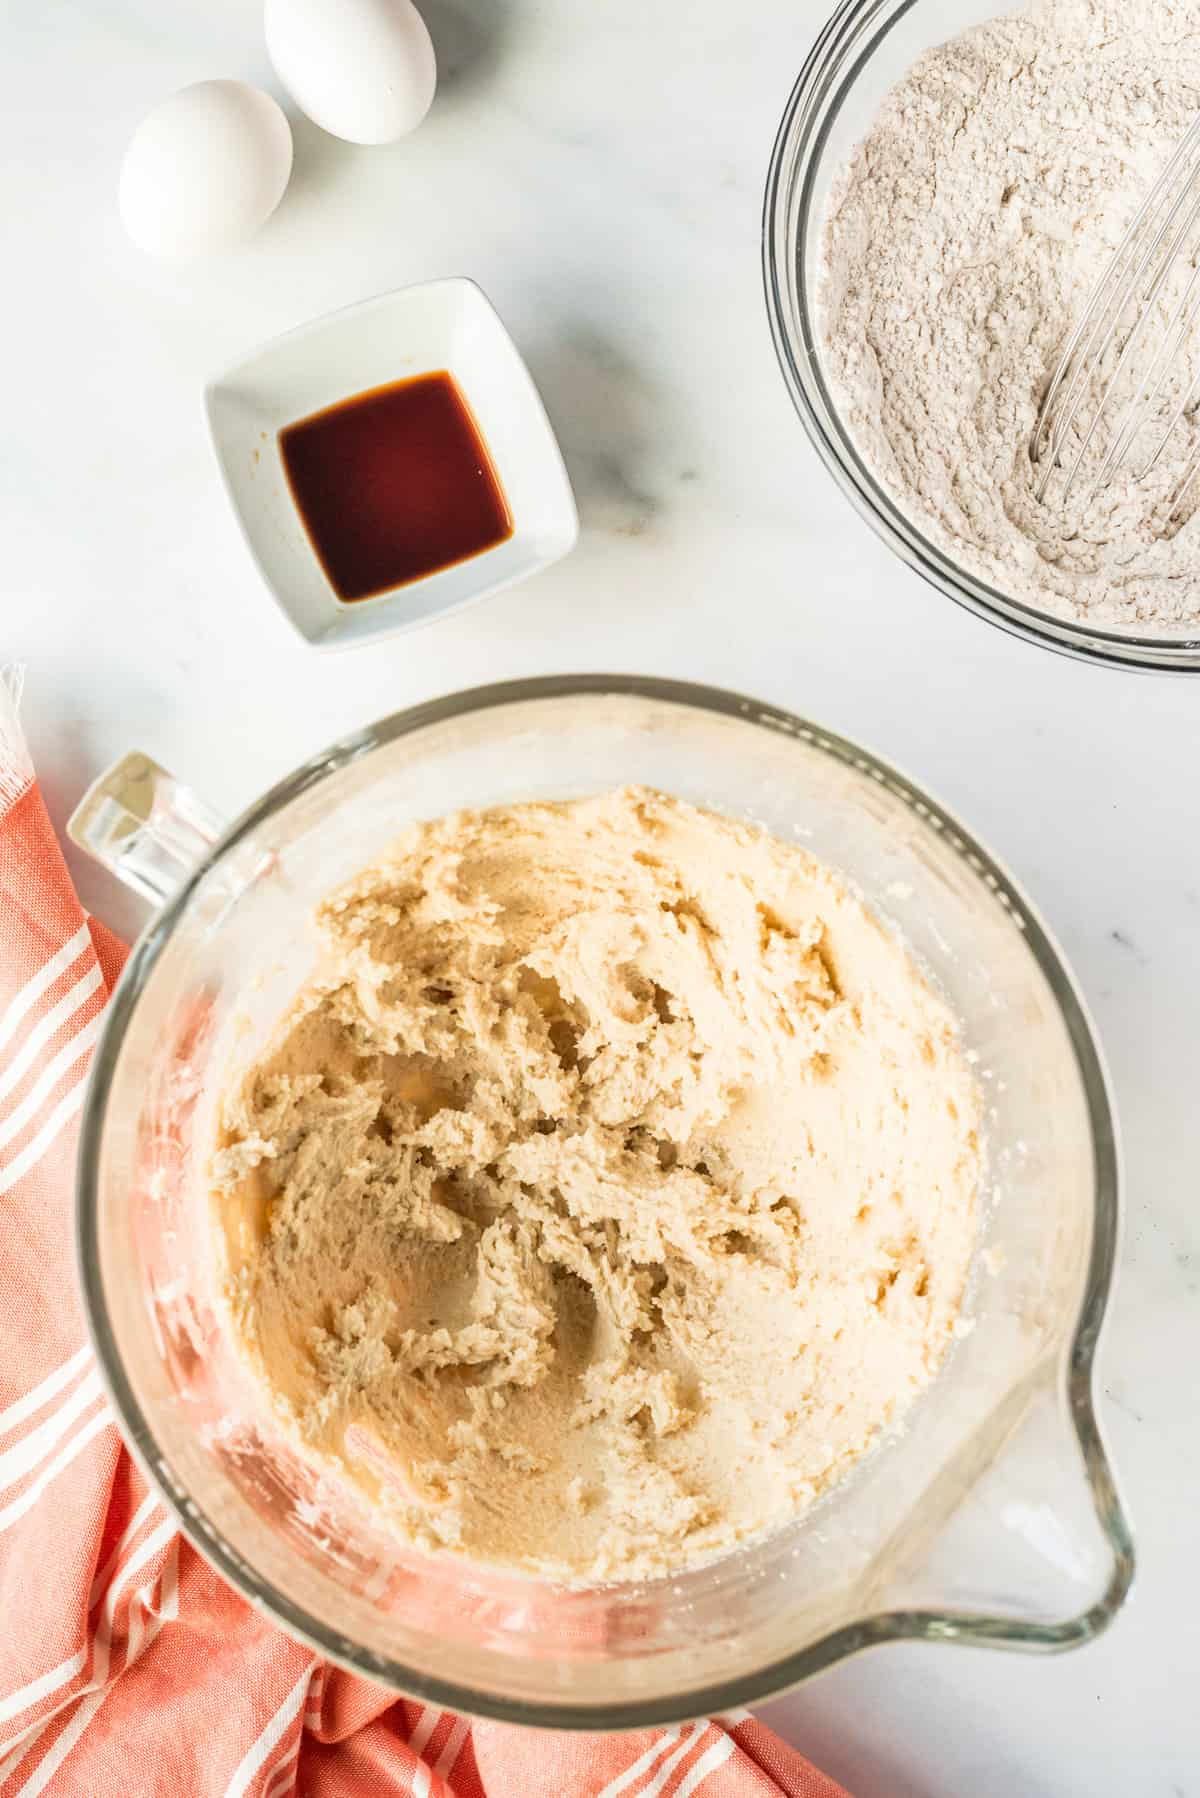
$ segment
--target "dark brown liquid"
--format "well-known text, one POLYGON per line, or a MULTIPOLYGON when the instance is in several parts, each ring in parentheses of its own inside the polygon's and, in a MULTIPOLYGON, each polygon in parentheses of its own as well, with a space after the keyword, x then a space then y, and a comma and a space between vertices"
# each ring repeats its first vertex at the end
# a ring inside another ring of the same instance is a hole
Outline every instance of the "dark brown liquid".
POLYGON ((280 434, 280 449, 290 489, 314 549, 338 597, 345 601, 366 599, 483 552, 513 535, 511 515, 486 447, 458 386, 448 372, 443 371, 371 389, 288 426, 280 434))

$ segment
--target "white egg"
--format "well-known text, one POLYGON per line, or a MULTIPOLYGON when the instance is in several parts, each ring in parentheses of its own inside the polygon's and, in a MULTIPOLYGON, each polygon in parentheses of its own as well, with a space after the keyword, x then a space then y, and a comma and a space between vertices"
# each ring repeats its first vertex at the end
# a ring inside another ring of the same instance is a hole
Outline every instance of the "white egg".
POLYGON ((317 124, 335 136, 360 144, 390 143, 413 130, 427 114, 436 86, 436 59, 428 30, 411 0, 265 0, 264 27, 267 50, 281 83, 302 111, 317 124))
POLYGON ((208 80, 183 88, 151 111, 137 128, 127 148, 120 175, 118 210, 131 239, 145 252, 165 258, 186 259, 224 250, 252 236, 273 212, 286 189, 292 166, 292 139, 287 119, 277 102, 262 90, 234 80, 208 80))

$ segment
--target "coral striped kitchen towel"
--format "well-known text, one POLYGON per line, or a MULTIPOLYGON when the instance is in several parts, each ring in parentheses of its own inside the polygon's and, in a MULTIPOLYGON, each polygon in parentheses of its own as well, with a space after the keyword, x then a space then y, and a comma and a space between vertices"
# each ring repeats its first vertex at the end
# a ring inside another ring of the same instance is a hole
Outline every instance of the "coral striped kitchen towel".
POLYGON ((73 1276, 71 1208, 77 1122, 90 1055, 124 950, 111 933, 81 910, 37 788, 16 721, 17 683, 10 677, 0 689, 0 1798, 76 1793, 82 1798, 471 1798, 772 1798, 839 1798, 840 1790, 745 1712, 670 1730, 619 1736, 553 1735, 476 1722, 408 1701, 328 1666, 261 1618, 188 1545, 123 1448, 88 1348, 73 1276))

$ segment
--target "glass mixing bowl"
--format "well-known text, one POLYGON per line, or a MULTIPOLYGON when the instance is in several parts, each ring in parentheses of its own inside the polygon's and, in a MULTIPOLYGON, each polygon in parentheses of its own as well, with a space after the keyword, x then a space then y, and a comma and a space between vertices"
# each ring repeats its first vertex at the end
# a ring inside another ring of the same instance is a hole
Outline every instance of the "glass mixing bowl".
POLYGON ((887 92, 925 51, 1006 10, 1003 0, 843 0, 820 34, 793 88, 774 146, 765 194, 763 240, 764 277, 771 328, 785 381, 810 440, 837 483, 876 532, 907 563, 945 595, 1011 633, 1057 651, 1107 665, 1200 672, 1200 632, 1188 638, 1136 635, 1085 626, 1023 604, 954 562, 889 496, 859 453, 824 378, 816 304, 821 234, 827 198, 835 176, 870 126, 887 92))
POLYGON ((1115 1256, 1118 1172, 1112 1115, 1098 1050, 1075 988, 1048 934, 1013 881, 943 808, 874 756, 804 721, 723 692, 656 680, 566 676, 484 688, 402 712, 342 741, 289 776, 219 838, 213 815, 145 757, 128 757, 88 793, 71 834, 162 907, 132 952, 96 1052, 79 1159, 78 1246, 92 1337, 126 1439, 197 1549, 260 1609, 332 1660, 436 1704, 530 1725, 611 1729, 679 1719, 758 1701, 868 1644, 915 1638, 1049 1650, 1087 1641, 1111 1618, 1130 1584, 1133 1551, 1093 1414, 1092 1361, 1115 1256), (312 966, 308 915, 326 891, 372 858, 410 821, 463 807, 591 793, 640 782, 765 827, 835 865, 901 934, 955 1009, 987 1090, 990 1179, 968 1308, 974 1322, 908 1420, 798 1524, 678 1578, 580 1591, 396 1550, 356 1500, 325 1488, 272 1430, 218 1324, 209 1281, 206 1141, 213 1097, 233 1062, 249 1058, 312 966))

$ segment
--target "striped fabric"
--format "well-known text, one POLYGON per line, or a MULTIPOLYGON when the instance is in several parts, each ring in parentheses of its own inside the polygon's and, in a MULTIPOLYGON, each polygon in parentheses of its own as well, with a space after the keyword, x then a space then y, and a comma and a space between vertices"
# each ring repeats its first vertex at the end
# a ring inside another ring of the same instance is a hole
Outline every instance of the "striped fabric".
POLYGON ((403 1700, 320 1662, 253 1612, 187 1544, 122 1447, 87 1346, 71 1265, 71 1171, 88 1060, 123 952, 113 935, 81 912, 16 727, 16 684, 9 678, 0 697, 0 1798, 71 1794, 105 1798, 502 1798, 838 1798, 839 1790, 746 1713, 628 1737, 544 1734, 481 1723, 403 1700))

